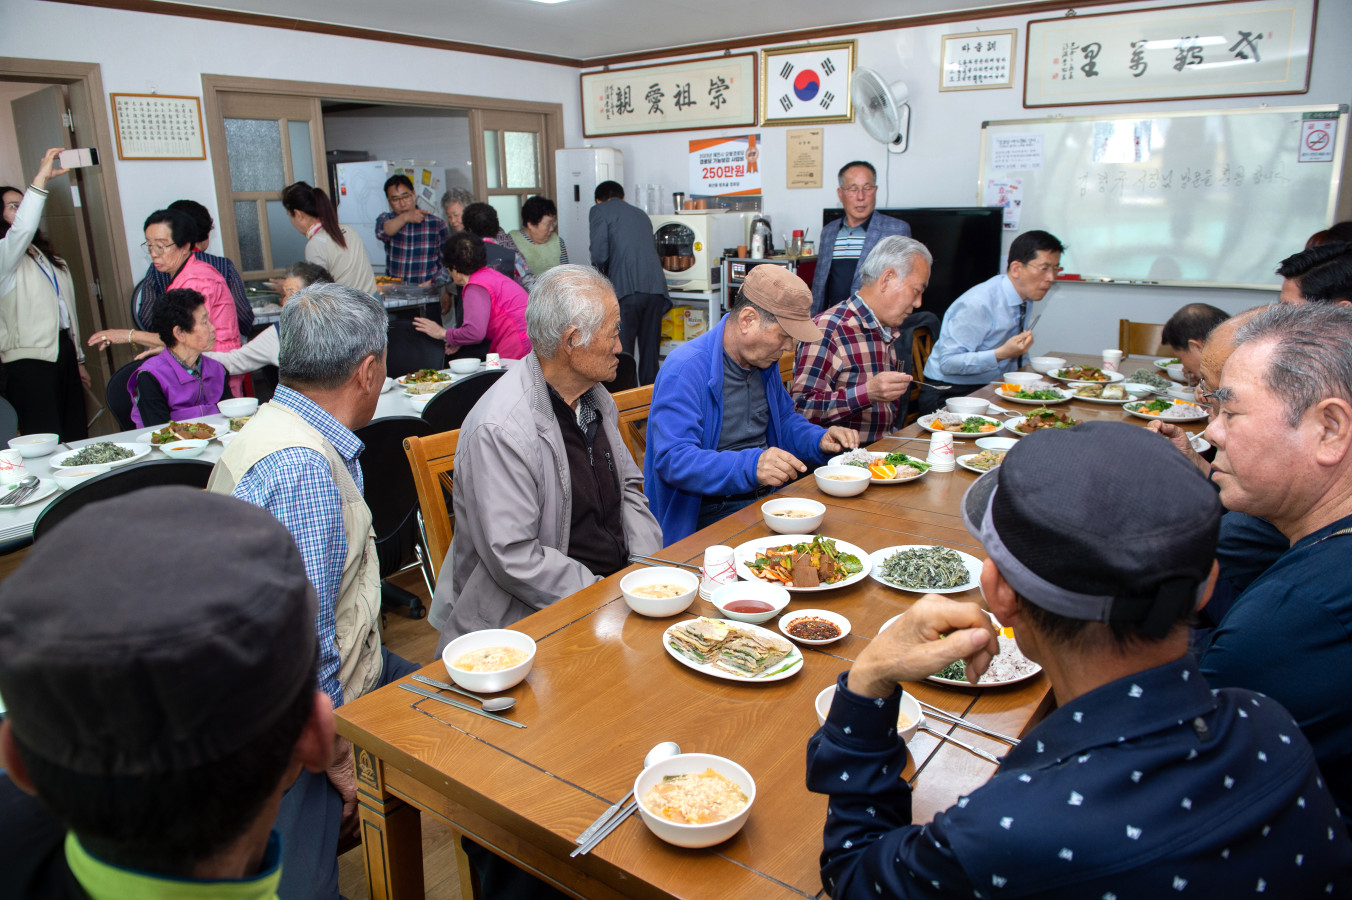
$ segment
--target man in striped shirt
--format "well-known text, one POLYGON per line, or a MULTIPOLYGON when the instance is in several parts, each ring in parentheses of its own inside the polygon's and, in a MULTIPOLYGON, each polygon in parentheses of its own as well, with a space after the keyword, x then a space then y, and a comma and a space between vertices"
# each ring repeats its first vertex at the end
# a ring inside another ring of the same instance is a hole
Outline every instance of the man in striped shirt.
POLYGON ((799 343, 792 392, 796 409, 811 422, 825 426, 838 425, 859 430, 862 444, 872 443, 893 430, 913 379, 901 366, 909 347, 898 348, 899 327, 919 305, 929 280, 932 256, 924 245, 910 237, 894 235, 883 238, 859 267, 861 286, 851 297, 814 318, 823 335, 821 341, 799 343))
POLYGON ((911 231, 906 222, 875 212, 877 191, 876 169, 867 161, 855 161, 846 164, 838 173, 838 196, 845 213, 843 220, 836 220, 823 227, 817 265, 812 285, 813 306, 811 311, 814 316, 847 299, 861 286, 858 262, 866 258, 881 239, 890 235, 910 236, 911 231))

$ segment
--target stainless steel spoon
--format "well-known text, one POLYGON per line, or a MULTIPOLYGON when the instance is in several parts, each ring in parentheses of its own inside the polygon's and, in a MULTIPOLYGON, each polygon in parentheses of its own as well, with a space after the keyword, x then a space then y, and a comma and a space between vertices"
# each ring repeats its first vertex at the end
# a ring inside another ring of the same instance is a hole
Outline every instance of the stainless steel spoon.
POLYGON ((2 498, 0 498, 0 503, 11 504, 23 498, 34 491, 40 480, 36 476, 28 475, 15 484, 14 488, 2 498))
MULTIPOLYGON (((608 824, 611 819, 634 794, 631 788, 622 798, 609 808, 600 816, 582 833, 575 840, 575 844, 586 845, 589 840, 608 824)), ((680 754, 682 749, 675 742, 667 741, 655 745, 644 758, 644 765, 645 769, 664 759, 680 754)))
POLYGON ((419 674, 413 674, 413 679, 427 685, 450 691, 470 698, 479 701, 484 711, 494 713, 504 712, 512 708, 518 701, 513 697, 499 697, 485 699, 475 694, 463 690, 453 685, 435 680, 419 674))

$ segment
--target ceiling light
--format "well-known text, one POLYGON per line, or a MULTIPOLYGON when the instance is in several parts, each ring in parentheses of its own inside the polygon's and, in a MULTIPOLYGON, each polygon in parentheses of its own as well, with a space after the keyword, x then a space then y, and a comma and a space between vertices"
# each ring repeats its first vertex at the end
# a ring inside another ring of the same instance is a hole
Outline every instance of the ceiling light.
POLYGON ((533 2, 552 4, 554 3, 565 2, 565 0, 533 0, 533 2))

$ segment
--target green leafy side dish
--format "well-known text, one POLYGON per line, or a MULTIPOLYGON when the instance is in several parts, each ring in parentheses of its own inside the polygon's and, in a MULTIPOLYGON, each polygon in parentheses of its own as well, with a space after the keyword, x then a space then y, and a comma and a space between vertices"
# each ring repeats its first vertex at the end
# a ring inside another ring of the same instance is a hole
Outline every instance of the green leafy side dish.
POLYGON ((1034 391, 1022 390, 1012 396, 1019 399, 1047 401, 1057 401, 1064 398, 1060 391, 1053 389, 1043 389, 1034 391))
POLYGON ((1155 399, 1148 402, 1139 403, 1129 407, 1133 411, 1143 413, 1159 415, 1172 408, 1174 405, 1173 401, 1169 399, 1155 399))

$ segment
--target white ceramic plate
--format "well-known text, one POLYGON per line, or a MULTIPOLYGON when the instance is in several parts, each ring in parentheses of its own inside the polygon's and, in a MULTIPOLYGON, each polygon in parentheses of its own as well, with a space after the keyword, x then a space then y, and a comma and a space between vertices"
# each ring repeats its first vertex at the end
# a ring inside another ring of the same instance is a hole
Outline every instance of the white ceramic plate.
POLYGON ((810 587, 795 587, 760 578, 747 567, 746 563, 755 559, 757 552, 764 549, 802 543, 810 543, 816 535, 773 535, 748 541, 734 548, 735 567, 739 577, 752 583, 777 584, 792 592, 819 592, 838 589, 854 584, 864 579, 870 572, 869 554, 861 548, 842 540, 834 539, 838 551, 855 556, 861 561, 862 571, 833 584, 810 587))
MULTIPOLYGON (((117 446, 132 452, 134 456, 114 462, 98 464, 110 469, 134 463, 149 454, 152 449, 148 442, 144 443, 112 442, 117 446)), ((84 444, 71 451, 52 458, 49 468, 56 470, 67 468, 82 468, 86 466, 64 466, 64 461, 90 444, 84 444)), ((88 443, 97 443, 100 441, 92 441, 88 443)))
MULTIPOLYGON (((229 418, 218 415, 176 420, 183 423, 205 424, 215 429, 215 434, 212 439, 219 441, 224 433, 229 433, 229 418)), ((134 439, 136 442, 157 447, 160 445, 152 444, 151 439, 152 435, 166 427, 166 423, 136 435, 134 439)))
MULTIPOLYGON (((780 681, 794 676, 802 669, 803 661, 802 652, 794 645, 788 656, 781 660, 766 673, 753 677, 742 675, 716 668, 710 664, 703 664, 685 656, 673 648, 668 641, 668 634, 672 629, 696 620, 688 619, 671 626, 662 633, 662 646, 675 660, 696 672, 729 681, 760 683, 780 681)), ((768 629, 742 622, 730 621, 729 624, 739 630, 782 641, 783 637, 768 629)))
MULTIPOLYGON (((979 418, 996 426, 994 430, 986 432, 964 432, 947 430, 947 432, 956 436, 981 436, 993 434, 999 430, 1000 420, 986 416, 978 416, 974 418, 979 418)), ((919 425, 926 431, 932 433, 938 431, 930 426, 930 424, 938 413, 920 417, 917 421, 919 425)), ((964 419, 973 417, 963 416, 964 419)))
POLYGON ((1073 379, 1062 375, 1062 371, 1067 371, 1067 367, 1060 369, 1055 369, 1048 373, 1049 377, 1068 383, 1113 383, 1124 381, 1125 377, 1122 373, 1104 370, 1103 373, 1107 378, 1103 381, 1087 381, 1083 379, 1073 379))
POLYGON ((1165 370, 1170 364, 1178 364, 1180 361, 1176 358, 1161 358, 1153 360, 1153 365, 1161 370, 1165 370))
MULTIPOLYGON (((976 458, 980 454, 966 454, 956 458, 957 465, 978 475, 985 474, 990 469, 981 469, 971 465, 970 461, 976 458)), ((1000 467, 998 464, 991 469, 1000 467)))
MULTIPOLYGON (((1017 437, 1022 437, 1027 436, 1027 432, 1017 430, 1018 426, 1022 425, 1026 421, 1027 416, 1021 416, 1006 420, 1003 424, 1006 431, 1017 437)), ((1080 424, 1077 420, 1076 424, 1080 424)))
MULTIPOLYGON (((27 498, 16 505, 0 502, 0 509, 16 509, 46 499, 56 492, 59 487, 54 479, 40 479, 38 488, 27 498)), ((6 485, 3 489, 6 494, 14 487, 6 485)))
POLYGON ((1145 419, 1166 421, 1175 423, 1203 421, 1209 417, 1205 409, 1195 404, 1175 400, 1173 409, 1185 413, 1181 415, 1163 415, 1132 409, 1133 405, 1144 405, 1145 400, 1138 404, 1129 404, 1124 406, 1123 410, 1130 415, 1145 419), (1192 414, 1185 414, 1189 407, 1197 411, 1192 414))
POLYGON ((1086 397, 1075 394, 1072 390, 1070 399, 1083 402, 1106 405, 1121 405, 1128 402, 1132 402, 1133 398, 1129 395, 1125 398, 1116 400, 1112 399, 1104 399, 1100 397, 1086 397))
POLYGON ((1043 405, 1050 405, 1067 402, 1072 399, 1071 393, 1059 388, 1042 388, 1038 390, 1053 390, 1059 395, 1059 399, 1049 400, 1043 400, 1020 398, 1006 393, 1004 387, 995 389, 995 394, 1000 399, 1013 403, 1038 406, 1043 405))
POLYGON ((970 590, 977 587, 983 566, 982 561, 968 554, 955 550, 968 570, 970 577, 964 584, 949 588, 915 588, 898 585, 884 579, 881 573, 882 566, 888 558, 896 553, 904 550, 933 548, 935 544, 922 544, 920 545, 900 545, 884 548, 870 554, 870 577, 882 584, 895 589, 917 593, 951 594, 970 590))
MULTIPOLYGON (((448 377, 438 383, 450 384, 452 379, 452 372, 448 369, 437 370, 448 377)), ((395 382, 402 387, 408 384, 407 379, 410 375, 403 375, 395 379, 395 382)), ((414 382, 418 384, 422 382, 414 382)))
MULTIPOLYGON (((1042 672, 1042 668, 1039 664, 1033 663, 1036 668, 1028 673, 1006 681, 981 683, 973 684, 965 680, 946 679, 931 675, 926 677, 925 681, 956 687, 984 689, 1001 687, 1022 682, 1034 677, 1042 672)), ((882 624, 879 629, 880 633, 905 615, 903 613, 893 617, 882 624)), ((1020 652, 1017 648, 1017 643, 1010 639, 1006 639, 1013 646, 1016 652, 1020 652)), ((997 629, 1000 628, 998 621, 988 612, 997 629)), ((1006 647, 1002 646, 1003 653, 1006 647)))
MULTIPOLYGON (((883 479, 875 477, 870 477, 870 483, 877 485, 891 485, 907 483, 917 481, 924 477, 930 470, 924 469, 917 475, 903 478, 883 479)), ((848 464, 842 461, 848 454, 839 454, 828 461, 828 465, 843 465, 848 464)), ((873 458, 877 461, 882 461, 889 454, 881 452, 872 452, 873 458)))
POLYGON ((819 609, 801 609, 791 613, 785 613, 779 618, 778 623, 779 630, 792 641, 811 646, 820 646, 830 644, 842 639, 851 632, 851 622, 844 616, 830 611, 819 609), (818 640, 812 640, 795 636, 789 632, 787 626, 795 621, 807 618, 818 618, 834 624, 841 632, 836 637, 818 640))

